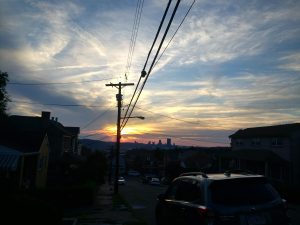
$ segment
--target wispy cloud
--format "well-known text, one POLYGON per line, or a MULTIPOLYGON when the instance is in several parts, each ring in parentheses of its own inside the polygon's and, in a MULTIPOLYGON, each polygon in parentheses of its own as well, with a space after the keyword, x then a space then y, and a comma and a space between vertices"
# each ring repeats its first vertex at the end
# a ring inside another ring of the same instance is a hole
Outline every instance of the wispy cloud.
MULTIPOLYGON (((130 120, 127 129, 131 131, 132 137, 146 141, 147 137, 154 138, 149 133, 155 134, 157 138, 161 134, 193 139, 201 138, 200 142, 206 145, 210 142, 227 142, 229 134, 237 129, 253 126, 300 121, 300 100, 298 96, 300 89, 299 65, 300 5, 299 1, 250 1, 232 2, 200 0, 195 5, 150 76, 134 112, 148 118, 141 123, 130 120)), ((106 128, 115 126, 116 89, 105 87, 106 83, 123 81, 136 4, 132 1, 70 2, 28 0, 24 1, 0 1, 0 69, 8 72, 11 81, 26 82, 73 82, 72 85, 57 85, 38 87, 7 86, 12 98, 31 103, 68 103, 86 105, 86 107, 70 108, 50 106, 10 103, 9 108, 12 114, 19 113, 39 115, 39 111, 45 109, 53 111, 67 124, 75 123, 83 126, 109 108, 108 113, 85 129, 84 133, 97 132, 101 135, 108 134, 106 128), (113 79, 79 84, 75 82, 91 80, 100 80, 106 78, 113 79), (99 105, 98 109, 87 105, 99 105)), ((167 1, 156 1, 145 1, 134 53, 133 60, 128 82, 137 82, 144 64, 167 1)), ((182 1, 166 40, 168 41, 182 19, 192 0, 182 1)), ((126 87, 122 91, 124 95, 123 103, 127 105, 135 87, 126 87)))
POLYGON ((282 64, 278 67, 282 69, 289 70, 299 72, 300 70, 300 53, 296 52, 298 53, 293 53, 288 55, 281 58, 280 57, 280 61, 282 61, 282 64))

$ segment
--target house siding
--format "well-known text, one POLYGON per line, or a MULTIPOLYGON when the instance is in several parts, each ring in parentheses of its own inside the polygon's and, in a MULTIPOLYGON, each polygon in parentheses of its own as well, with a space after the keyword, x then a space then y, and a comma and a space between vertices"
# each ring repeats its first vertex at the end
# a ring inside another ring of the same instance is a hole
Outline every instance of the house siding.
POLYGON ((300 131, 295 133, 294 133, 291 138, 292 145, 291 146, 291 158, 293 159, 291 165, 293 169, 293 178, 292 180, 295 185, 299 187, 300 187, 300 131))
MULTIPOLYGON (((244 130, 240 130, 230 136, 232 151, 244 150, 250 152, 253 150, 269 151, 274 153, 287 163, 281 162, 283 163, 260 160, 265 163, 265 175, 269 177, 293 188, 300 188, 300 123, 290 124, 266 127, 248 128, 244 130)), ((240 159, 237 166, 247 168, 249 169, 249 163, 247 159, 240 159)), ((259 162, 261 162, 257 158, 256 162, 257 166, 259 162)), ((260 168, 261 172, 264 169, 260 168)))
POLYGON ((280 138, 282 144, 280 145, 276 145, 272 144, 273 139, 278 137, 272 137, 266 138, 256 137, 254 138, 236 138, 231 139, 231 142, 232 150, 254 149, 267 149, 271 151, 288 161, 291 161, 291 151, 290 153, 291 145, 291 141, 289 138, 285 137, 279 137, 279 140, 280 138), (254 140, 259 140, 259 143, 255 142, 254 140))
POLYGON ((46 186, 47 180, 48 167, 49 153, 49 147, 48 138, 46 135, 40 147, 38 158, 37 161, 37 166, 36 183, 36 187, 38 188, 42 188, 46 186))

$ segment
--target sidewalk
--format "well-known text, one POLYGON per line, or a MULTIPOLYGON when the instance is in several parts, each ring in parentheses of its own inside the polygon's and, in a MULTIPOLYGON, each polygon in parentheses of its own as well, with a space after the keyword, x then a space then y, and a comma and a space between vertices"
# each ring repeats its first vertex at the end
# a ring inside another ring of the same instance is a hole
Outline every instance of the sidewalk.
POLYGON ((78 210, 76 217, 64 218, 64 225, 108 225, 112 224, 117 225, 139 225, 140 223, 138 219, 134 217, 133 213, 130 210, 125 204, 121 203, 113 204, 113 186, 106 183, 100 186, 96 197, 94 205, 89 208, 78 210))

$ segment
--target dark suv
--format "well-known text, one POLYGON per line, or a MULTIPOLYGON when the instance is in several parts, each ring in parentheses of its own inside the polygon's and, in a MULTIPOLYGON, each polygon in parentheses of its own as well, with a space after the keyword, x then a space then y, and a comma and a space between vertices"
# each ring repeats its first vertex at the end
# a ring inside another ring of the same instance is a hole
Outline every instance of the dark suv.
POLYGON ((169 224, 176 225, 272 225, 289 225, 289 219, 286 214, 287 205, 270 183, 263 176, 246 173, 233 173, 229 171, 223 174, 205 174, 200 172, 186 173, 173 180, 166 192, 158 196, 158 200, 156 208, 156 220, 158 225, 165 225, 169 224))

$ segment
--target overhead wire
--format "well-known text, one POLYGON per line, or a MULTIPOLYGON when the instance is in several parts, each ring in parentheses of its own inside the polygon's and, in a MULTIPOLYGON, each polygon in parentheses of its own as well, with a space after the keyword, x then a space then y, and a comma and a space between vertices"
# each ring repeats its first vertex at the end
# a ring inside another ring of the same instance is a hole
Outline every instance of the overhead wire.
MULTIPOLYGON (((154 39, 149 51, 143 68, 142 73, 144 72, 148 62, 150 56, 154 46, 156 42, 160 32, 166 16, 169 9, 170 5, 172 1, 173 0, 169 0, 165 10, 162 18, 160 22, 160 24, 158 28, 154 39)), ((123 127, 125 126, 124 123, 125 120, 128 112, 131 106, 131 104, 134 98, 138 88, 141 80, 143 76, 143 74, 141 74, 139 78, 138 82, 135 89, 129 104, 128 103, 127 109, 125 113, 124 118, 122 122, 121 127, 123 127)))
POLYGON ((139 98, 145 85, 153 68, 155 61, 158 55, 163 43, 168 32, 171 24, 173 20, 179 5, 180 1, 181 0, 177 0, 177 2, 174 8, 163 36, 160 43, 153 60, 152 61, 151 65, 148 72, 142 85, 135 101, 132 107, 128 117, 125 117, 125 122, 122 123, 121 130, 125 127, 134 109, 136 104, 137 104, 139 98))
POLYGON ((12 100, 9 102, 18 103, 33 105, 38 105, 51 106, 68 107, 88 107, 95 108, 93 107, 98 108, 103 108, 103 106, 91 105, 74 104, 66 104, 50 103, 44 103, 30 102, 14 100, 12 100))
POLYGON ((81 129, 85 129, 86 128, 99 119, 105 115, 110 109, 109 107, 108 109, 101 113, 96 117, 83 126, 82 125, 81 129))
POLYGON ((138 0, 136 8, 134 21, 132 31, 130 43, 127 59, 127 62, 125 72, 125 76, 126 80, 128 79, 128 75, 131 67, 133 55, 134 53, 136 42, 137 37, 140 23, 142 12, 143 8, 144 0, 138 0))
POLYGON ((149 112, 153 114, 159 115, 163 117, 169 118, 170 119, 179 121, 192 124, 195 125, 196 122, 189 121, 173 117, 159 113, 154 112, 150 110, 144 109, 143 109, 140 107, 136 106, 136 108, 137 108, 144 111, 149 112))
POLYGON ((153 67, 154 68, 157 64, 165 52, 166 50, 169 46, 175 36, 185 20, 190 11, 195 3, 196 0, 193 0, 193 1, 186 13, 179 25, 172 36, 168 43, 161 54, 158 59, 155 63, 153 67))
POLYGON ((31 83, 15 82, 9 82, 8 85, 26 85, 30 86, 33 85, 31 86, 38 85, 59 85, 72 84, 87 83, 92 82, 96 82, 108 80, 116 79, 118 78, 105 78, 103 79, 90 80, 82 81, 66 82, 47 82, 41 83, 43 82, 39 83, 31 83))
MULTIPOLYGON (((105 108, 102 106, 90 105, 72 104, 68 104, 50 103, 42 103, 32 102, 20 101, 12 100, 9 102, 18 103, 33 105, 41 105, 50 106, 69 107, 84 107, 101 108, 105 108)), ((170 119, 179 121, 192 124, 195 124, 195 122, 185 120, 173 117, 159 113, 154 112, 150 110, 144 109, 140 107, 136 106, 138 109, 149 112, 153 114, 159 115, 170 119)), ((100 114, 85 125, 81 128, 83 129, 87 127, 94 122, 106 114, 110 109, 109 107, 107 110, 101 113, 100 114)))

